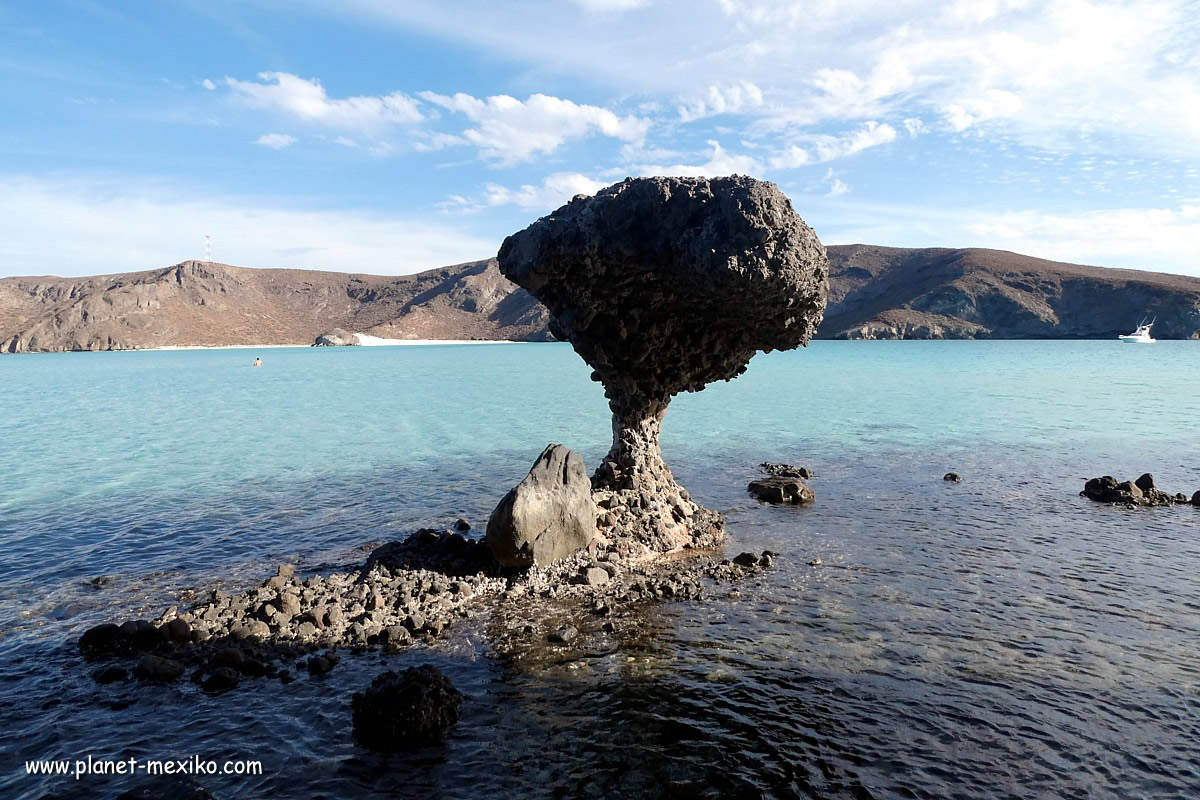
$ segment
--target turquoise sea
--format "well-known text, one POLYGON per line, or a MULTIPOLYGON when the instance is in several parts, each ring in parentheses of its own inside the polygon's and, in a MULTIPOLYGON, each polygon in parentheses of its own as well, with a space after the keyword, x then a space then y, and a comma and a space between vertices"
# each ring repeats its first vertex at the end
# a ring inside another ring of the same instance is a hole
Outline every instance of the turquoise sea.
POLYGON ((28 777, 25 759, 190 756, 263 759, 265 775, 200 779, 217 797, 661 797, 687 790, 725 797, 1200 797, 1200 507, 1120 510, 1078 498, 1084 479, 1108 473, 1129 480, 1148 470, 1171 493, 1200 490, 1200 344, 1192 342, 990 341, 984 342, 817 342, 800 351, 757 356, 745 376, 674 400, 664 426, 664 455, 694 498, 728 515, 731 551, 773 549, 782 554, 775 567, 730 594, 727 586, 702 603, 649 606, 642 633, 567 664, 512 665, 489 658, 484 632, 465 630, 457 643, 390 656, 390 667, 429 661, 444 667, 468 697, 463 720, 442 750, 389 759, 357 749, 349 735, 349 696, 381 669, 379 656, 349 659, 325 680, 243 687, 231 695, 208 698, 187 682, 164 689, 94 685, 72 642, 85 627, 112 618, 146 617, 216 585, 252 586, 287 560, 304 572, 325 571, 360 560, 366 546, 466 516, 477 528, 549 441, 569 444, 594 466, 610 444, 610 420, 600 387, 567 345, 532 344, 54 354, 0 357, 0 798, 114 797, 127 787, 115 779, 28 777), (762 507, 744 491, 764 460, 810 465, 818 502, 809 509, 762 507), (964 476, 960 485, 941 481, 948 469, 964 476))

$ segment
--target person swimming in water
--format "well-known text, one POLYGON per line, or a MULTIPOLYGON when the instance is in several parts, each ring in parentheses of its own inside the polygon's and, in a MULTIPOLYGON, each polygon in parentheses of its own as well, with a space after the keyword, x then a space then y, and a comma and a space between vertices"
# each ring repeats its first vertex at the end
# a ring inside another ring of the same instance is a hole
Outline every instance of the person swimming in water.
POLYGON ((261 358, 257 357, 256 358, 253 365, 255 367, 260 367, 262 366, 262 362, 261 358))

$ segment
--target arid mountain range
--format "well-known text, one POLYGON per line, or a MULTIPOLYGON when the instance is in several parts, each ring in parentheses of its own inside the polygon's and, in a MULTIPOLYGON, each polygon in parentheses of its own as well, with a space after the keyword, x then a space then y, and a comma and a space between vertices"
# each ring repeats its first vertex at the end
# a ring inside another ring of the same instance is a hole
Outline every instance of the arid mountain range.
MULTIPOLYGON (((22 277, 0 279, 0 353, 140 349, 153 347, 286 344, 307 345, 334 328, 389 339, 549 339, 547 312, 529 295, 500 276, 494 260, 485 260, 399 277, 278 269, 254 269, 192 261, 157 270, 82 278, 22 277)), ((821 338, 881 339, 978 338, 1110 338, 1129 331, 1143 318, 1158 318, 1153 333, 1159 339, 1200 339, 1200 278, 1059 263, 1002 251, 979 249, 907 249, 857 245, 830 246, 831 286, 821 338)))

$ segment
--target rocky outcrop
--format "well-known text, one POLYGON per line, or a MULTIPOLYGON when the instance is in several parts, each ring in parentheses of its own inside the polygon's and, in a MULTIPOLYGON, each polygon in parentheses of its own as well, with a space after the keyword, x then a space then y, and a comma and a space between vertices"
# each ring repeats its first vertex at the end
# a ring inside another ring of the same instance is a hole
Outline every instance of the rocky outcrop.
POLYGON ((357 335, 340 328, 335 328, 317 337, 312 346, 316 347, 323 346, 360 346, 360 341, 357 335))
POLYGON ((843 245, 828 248, 831 272, 829 301, 820 338, 864 339, 1075 338, 1112 339, 1131 330, 1142 317, 1158 317, 1153 334, 1160 339, 1200 339, 1200 279, 1138 270, 1120 270, 1060 263, 998 250, 933 248, 921 249, 886 248, 868 245, 843 245))
POLYGON ((751 481, 747 488, 750 493, 760 500, 770 503, 777 504, 808 505, 813 503, 815 499, 815 493, 797 477, 772 476, 751 481))
POLYGON ((382 752, 396 752, 439 742, 447 731, 458 722, 463 697, 444 674, 433 665, 423 665, 398 672, 389 670, 375 678, 366 690, 351 697, 353 736, 363 747, 382 752))
POLYGON ((1163 506, 1180 505, 1189 503, 1188 499, 1183 493, 1170 494, 1156 487, 1152 474, 1145 473, 1135 481, 1126 481, 1120 482, 1112 476, 1105 476, 1088 480, 1079 495, 1098 502, 1131 506, 1163 506))
POLYGON ((588 197, 581 196, 504 241, 498 257, 501 272, 541 301, 551 313, 553 332, 566 340, 593 369, 593 378, 603 383, 613 416, 613 446, 592 479, 600 501, 615 516, 615 527, 658 551, 719 541, 722 525, 719 516, 697 505, 675 481, 659 450, 659 432, 671 398, 681 392, 702 390, 709 382, 737 378, 756 352, 794 348, 807 342, 819 324, 825 304, 828 269, 824 247, 776 186, 746 176, 714 179, 660 178, 628 179, 588 197))
POLYGON ((597 513, 585 464, 580 455, 560 444, 551 444, 545 448, 525 478, 504 496, 489 518, 485 539, 497 561, 507 567, 545 566, 586 548, 595 536, 597 513))

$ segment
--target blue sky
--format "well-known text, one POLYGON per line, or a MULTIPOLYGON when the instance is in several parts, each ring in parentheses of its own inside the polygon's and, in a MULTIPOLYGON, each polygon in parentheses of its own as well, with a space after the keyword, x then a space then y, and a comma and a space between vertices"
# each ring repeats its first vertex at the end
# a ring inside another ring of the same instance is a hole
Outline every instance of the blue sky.
POLYGON ((493 255, 503 237, 568 200, 631 175, 753 175, 777 182, 826 243, 996 247, 1059 260, 1200 275, 1200 4, 1178 0, 942 0, 810 0, 508 0, 169 0, 0 2, 0 275, 77 275, 155 268, 202 255, 204 234, 211 234, 214 260, 246 266, 307 268, 399 274, 493 255))

